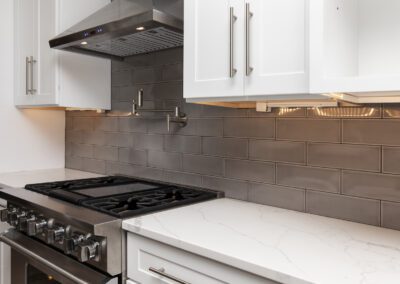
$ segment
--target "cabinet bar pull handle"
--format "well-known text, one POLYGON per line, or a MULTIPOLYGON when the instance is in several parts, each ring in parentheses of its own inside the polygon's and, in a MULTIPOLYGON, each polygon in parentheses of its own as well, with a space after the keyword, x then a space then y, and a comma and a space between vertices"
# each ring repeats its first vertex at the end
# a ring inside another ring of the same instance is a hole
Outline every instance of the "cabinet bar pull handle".
POLYGON ((246 33, 246 48, 245 46, 246 52, 246 76, 250 76, 250 75, 253 70, 253 69, 250 65, 250 20, 253 15, 253 14, 250 10, 250 3, 246 3, 246 16, 245 14, 246 21, 245 25, 246 33))
POLYGON ((234 68, 234 23, 236 22, 237 18, 234 14, 234 7, 230 7, 230 56, 230 78, 233 78, 237 72, 237 69, 234 68))
POLYGON ((30 58, 30 80, 31 86, 30 90, 31 94, 33 94, 37 91, 34 88, 34 63, 36 63, 36 59, 35 61, 32 55, 30 58))
POLYGON ((26 95, 28 95, 32 92, 31 91, 29 88, 30 84, 29 80, 30 76, 29 74, 30 70, 30 62, 29 57, 26 57, 26 71, 25 69, 26 73, 26 95))
POLYGON ((168 279, 172 280, 180 284, 191 284, 188 282, 184 281, 166 273, 165 274, 165 269, 161 268, 162 269, 158 269, 151 267, 150 266, 149 271, 164 277, 168 279))

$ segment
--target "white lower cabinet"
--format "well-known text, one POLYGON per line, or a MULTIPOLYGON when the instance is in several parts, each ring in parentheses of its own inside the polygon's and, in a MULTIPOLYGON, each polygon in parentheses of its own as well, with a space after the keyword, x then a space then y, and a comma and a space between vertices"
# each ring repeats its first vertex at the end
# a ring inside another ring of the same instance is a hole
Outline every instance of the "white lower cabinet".
POLYGON ((204 257, 199 256, 182 250, 132 233, 128 233, 127 241, 128 241, 127 247, 128 251, 127 256, 127 275, 129 279, 128 284, 158 284, 165 283, 174 284, 178 283, 203 284, 220 284, 224 283, 239 284, 276 284, 277 282, 263 278, 204 257))

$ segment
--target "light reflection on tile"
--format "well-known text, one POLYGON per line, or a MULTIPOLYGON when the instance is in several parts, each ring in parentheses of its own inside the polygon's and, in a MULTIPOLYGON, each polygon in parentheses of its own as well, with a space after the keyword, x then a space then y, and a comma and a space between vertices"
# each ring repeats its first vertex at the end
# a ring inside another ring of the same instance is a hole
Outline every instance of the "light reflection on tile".
POLYGON ((308 117, 331 118, 381 118, 381 109, 379 106, 373 107, 348 107, 326 108, 312 108, 308 109, 308 117))

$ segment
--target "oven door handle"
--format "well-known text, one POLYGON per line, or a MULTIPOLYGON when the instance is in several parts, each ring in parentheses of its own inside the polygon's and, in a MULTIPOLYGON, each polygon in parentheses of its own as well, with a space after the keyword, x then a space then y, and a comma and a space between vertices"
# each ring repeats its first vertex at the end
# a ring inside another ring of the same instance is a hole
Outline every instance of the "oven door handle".
MULTIPOLYGON (((0 241, 10 246, 14 250, 25 256, 43 264, 51 270, 72 281, 79 284, 87 284, 94 283, 91 281, 101 281, 96 283, 115 283, 115 278, 113 279, 104 275, 93 275, 94 278, 90 280, 83 279, 76 276, 72 273, 66 270, 54 263, 41 256, 33 251, 35 246, 30 245, 29 247, 33 249, 27 249, 23 244, 24 241, 32 242, 37 243, 37 242, 16 231, 12 229, 0 235, 0 241)), ((51 253, 58 253, 52 249, 38 243, 36 247, 42 247, 38 249, 53 251, 51 253)), ((87 275, 88 270, 92 270, 92 273, 96 274, 98 273, 91 269, 84 266, 85 271, 81 271, 80 275, 87 275)), ((69 261, 76 262, 75 261, 66 256, 62 255, 64 257, 69 261)), ((83 266, 84 265, 78 262, 78 264, 83 266)))

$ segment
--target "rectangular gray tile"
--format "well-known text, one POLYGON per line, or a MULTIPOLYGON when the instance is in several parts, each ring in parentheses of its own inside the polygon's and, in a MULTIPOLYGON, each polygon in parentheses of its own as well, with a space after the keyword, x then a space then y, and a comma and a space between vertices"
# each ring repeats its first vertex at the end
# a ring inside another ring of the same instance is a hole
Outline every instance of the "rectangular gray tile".
POLYGON ((312 189, 320 191, 330 192, 334 192, 338 193, 340 190, 340 170, 321 168, 300 166, 296 165, 282 164, 277 164, 277 172, 276 176, 277 180, 277 184, 294 187, 306 189, 312 189))
POLYGON ((306 149, 306 144, 303 142, 276 141, 260 140, 250 140, 249 149, 249 153, 250 159, 258 160, 262 160, 284 162, 288 162, 304 164, 306 161, 305 153, 306 149))
POLYGON ((86 144, 99 145, 106 145, 106 134, 105 132, 95 131, 85 131, 83 132, 82 133, 82 142, 86 144))
POLYGON ((275 138, 275 120, 270 118, 224 118, 224 136, 229 137, 238 137, 261 138, 275 138))
POLYGON ((200 187, 202 186, 202 176, 197 174, 184 173, 179 171, 167 171, 165 170, 163 174, 163 181, 175 184, 186 185, 200 187))
POLYGON ((106 173, 110 175, 112 174, 113 175, 117 174, 126 175, 139 178, 144 178, 154 180, 162 180, 163 174, 163 170, 161 169, 152 168, 135 165, 121 163, 115 162, 107 162, 106 167, 106 173))
POLYGON ((304 212, 305 208, 305 190, 284 187, 280 186, 264 184, 250 184, 248 201, 252 202, 292 210, 304 212))
POLYGON ((182 98, 183 96, 183 83, 180 81, 175 81, 173 82, 167 82, 154 84, 153 93, 154 91, 154 97, 163 100, 167 99, 171 99, 182 98))
POLYGON ((74 156, 66 156, 65 159, 65 167, 69 169, 73 169, 82 170, 83 168, 83 158, 74 156))
POLYGON ((158 150, 160 151, 164 149, 163 144, 163 137, 162 135, 144 134, 133 134, 133 147, 136 149, 158 150))
POLYGON ((240 181, 214 177, 204 176, 203 178, 203 182, 202 186, 209 189, 214 190, 221 191, 225 193, 225 197, 243 200, 247 200, 248 196, 248 183, 240 181))
POLYGON ((197 119, 196 121, 195 119, 196 131, 196 135, 203 136, 222 136, 223 134, 223 120, 221 119, 197 119))
POLYGON ((183 64, 181 63, 178 63, 174 64, 169 64, 162 67, 162 81, 169 81, 178 80, 182 80, 183 76, 183 64))
POLYGON ((225 160, 225 176, 231 178, 239 179, 249 181, 255 181, 269 183, 275 183, 275 164, 266 162, 260 162, 244 160, 225 160))
POLYGON ((114 161, 118 161, 118 147, 102 146, 94 146, 93 151, 94 149, 93 156, 94 158, 99 160, 114 161))
POLYGON ((382 161, 383 172, 387 173, 400 174, 400 147, 383 147, 382 161))
POLYGON ((219 175, 219 176, 223 174, 223 162, 222 158, 213 157, 209 157, 197 155, 183 155, 183 171, 189 172, 210 175, 219 175))
POLYGON ((93 158, 93 147, 92 145, 80 144, 73 144, 72 147, 73 147, 72 152, 74 156, 76 156, 84 158, 93 158))
POLYGON ((365 199, 354 197, 345 196, 337 194, 324 193, 322 192, 307 191, 306 200, 306 212, 313 214, 340 219, 361 223, 378 226, 380 225, 380 202, 376 200, 365 199))
POLYGON ((130 85, 132 81, 131 72, 130 70, 120 70, 111 73, 112 82, 112 86, 125 86, 130 85))
POLYGON ((65 132, 66 138, 66 142, 77 143, 83 143, 83 134, 86 132, 82 131, 69 131, 69 130, 65 132))
POLYGON ((340 142, 340 133, 341 129, 340 120, 328 120, 306 119, 277 119, 277 139, 281 139, 299 141, 327 142, 340 142))
POLYGON ((85 158, 83 158, 83 161, 82 170, 95 173, 104 174, 106 173, 106 163, 104 160, 100 160, 85 158))
POLYGON ((119 131, 124 132, 136 132, 145 133, 147 130, 147 123, 146 125, 147 120, 145 119, 140 118, 124 117, 120 117, 119 120, 119 131))
POLYGON ((204 137, 202 140, 202 153, 208 155, 229 157, 244 158, 248 158, 248 140, 246 139, 229 138, 209 137, 204 137))
POLYGON ((171 170, 182 170, 182 159, 181 154, 175 153, 170 153, 158 151, 148 151, 148 162, 149 166, 166 169, 171 170))
POLYGON ((391 145, 395 146, 400 145, 400 124, 398 120, 390 119, 373 120, 343 120, 343 141, 349 143, 368 144, 387 145, 391 145))
POLYGON ((94 118, 92 117, 74 117, 73 120, 73 130, 93 130, 94 126, 94 118))
POLYGON ((144 150, 135 150, 131 148, 119 148, 118 156, 118 160, 123 163, 130 163, 136 165, 141 165, 146 166, 147 164, 147 152, 144 150))
POLYGON ((341 144, 308 143, 308 164, 310 165, 326 167, 372 171, 380 171, 381 161, 381 151, 379 146, 355 145, 341 144))
POLYGON ((344 194, 363 197, 383 200, 400 202, 400 176, 396 175, 391 175, 370 173, 353 171, 344 171, 342 175, 342 191, 344 194))
POLYGON ((199 154, 201 151, 201 137, 191 136, 170 135, 166 135, 164 138, 165 148, 166 151, 171 152, 177 152, 189 154, 199 154))
POLYGON ((387 228, 396 230, 400 230, 400 220, 399 215, 400 217, 400 203, 389 202, 383 201, 381 204, 381 226, 387 228))
POLYGON ((145 83, 151 83, 160 82, 162 77, 162 72, 161 68, 155 67, 145 67, 141 68, 135 68, 132 73, 132 82, 135 84, 140 83, 138 84, 145 83))
POLYGON ((133 143, 133 139, 132 134, 127 133, 111 132, 107 132, 105 138, 106 136, 106 144, 107 146, 122 147, 131 147, 133 143))
POLYGON ((98 118, 94 118, 94 130, 97 131, 114 131, 114 132, 118 131, 118 117, 96 117, 98 118))

